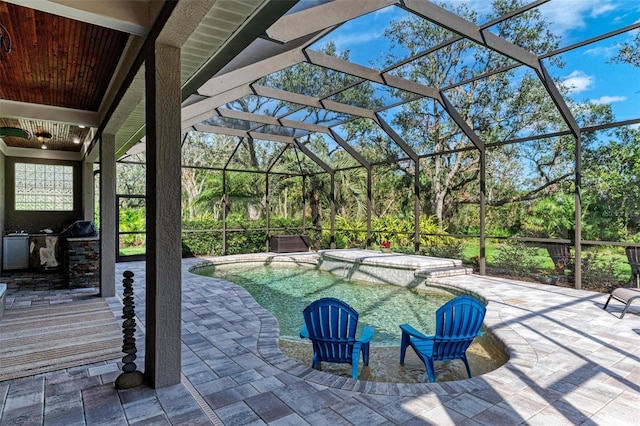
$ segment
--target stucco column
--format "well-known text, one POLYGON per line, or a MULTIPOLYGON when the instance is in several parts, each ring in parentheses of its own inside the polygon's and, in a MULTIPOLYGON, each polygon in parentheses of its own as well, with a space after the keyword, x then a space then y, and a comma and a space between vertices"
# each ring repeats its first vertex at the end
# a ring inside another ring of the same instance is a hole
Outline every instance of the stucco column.
POLYGON ((102 297, 108 297, 115 296, 115 261, 116 239, 116 171, 115 146, 115 136, 111 134, 102 134, 100 142, 100 292, 102 297))
POLYGON ((145 62, 146 100, 146 138, 147 170, 146 191, 147 197, 146 308, 146 326, 145 375, 150 385, 157 388, 180 383, 181 343, 181 105, 180 48, 156 44, 156 52, 150 54, 145 62))
POLYGON ((95 208, 94 183, 94 169, 93 171, 94 164, 89 161, 85 161, 82 165, 83 203, 83 219, 93 221, 94 219, 95 208))

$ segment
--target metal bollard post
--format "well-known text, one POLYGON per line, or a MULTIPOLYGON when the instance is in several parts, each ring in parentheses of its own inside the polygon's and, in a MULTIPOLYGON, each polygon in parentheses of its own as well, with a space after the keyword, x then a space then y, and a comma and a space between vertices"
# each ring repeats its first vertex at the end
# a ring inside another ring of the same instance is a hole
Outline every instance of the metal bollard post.
POLYGON ((139 386, 144 382, 144 374, 137 370, 135 362, 137 350, 135 343, 136 340, 134 336, 136 327, 133 290, 133 272, 127 270, 123 274, 124 278, 122 282, 124 287, 123 296, 123 313, 122 317, 124 321, 122 325, 123 331, 123 342, 122 351, 126 354, 122 359, 123 364, 122 369, 123 373, 119 375, 115 382, 116 389, 127 389, 139 386))

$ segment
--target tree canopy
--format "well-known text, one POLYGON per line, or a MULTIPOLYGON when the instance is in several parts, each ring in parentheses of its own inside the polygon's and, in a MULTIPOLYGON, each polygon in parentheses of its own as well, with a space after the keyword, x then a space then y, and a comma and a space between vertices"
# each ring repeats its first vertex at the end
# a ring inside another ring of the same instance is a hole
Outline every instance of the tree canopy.
MULTIPOLYGON (((222 193, 247 201, 240 203, 252 217, 264 217, 268 211, 283 217, 309 216, 315 228, 326 226, 331 201, 341 217, 358 223, 365 217, 370 196, 373 216, 411 217, 415 190, 424 216, 434 216, 440 231, 473 232, 477 229, 482 186, 484 190, 489 234, 566 238, 574 227, 575 192, 580 191, 583 215, 583 239, 640 239, 639 201, 640 143, 639 129, 630 125, 581 132, 578 142, 540 74, 530 67, 521 66, 512 58, 414 14, 405 14, 390 23, 383 34, 390 47, 369 67, 386 70, 387 75, 432 89, 438 96, 416 96, 398 85, 385 86, 357 75, 304 61, 271 73, 251 83, 300 97, 277 99, 253 93, 230 102, 221 109, 278 119, 278 124, 225 117, 225 112, 204 122, 209 125, 230 127, 255 132, 249 137, 216 135, 194 131, 187 132, 183 148, 183 190, 185 215, 191 219, 210 214, 218 218, 222 193), (350 148, 372 166, 372 194, 368 194, 366 169, 350 148), (352 110, 323 107, 331 102, 356 108, 352 110), (486 181, 481 183, 481 160, 486 160, 486 181), (305 124, 297 128, 282 122, 294 119, 305 124), (272 135, 274 140, 262 140, 253 134, 272 135), (402 143, 382 127, 386 122, 402 143), (221 169, 229 170, 223 187, 221 169), (582 179, 582 186, 577 188, 576 174, 582 179), (262 173, 240 173, 240 169, 262 173)), ((483 20, 498 22, 490 28, 494 35, 534 55, 544 57, 544 67, 564 68, 562 53, 545 56, 561 47, 560 37, 551 28, 553 23, 535 7, 505 19, 498 19, 525 6, 522 0, 495 0, 483 20)), ((557 77, 553 84, 582 129, 617 122, 610 104, 574 96, 574 86, 557 77)), ((618 46, 609 63, 639 67, 640 40, 637 32, 618 46)), ((351 53, 328 35, 318 51, 342 64, 351 61, 351 53)), ((478 22, 478 14, 467 3, 449 2, 446 8, 468 22, 478 22)), ((130 186, 137 179, 124 173, 122 186, 130 186)))

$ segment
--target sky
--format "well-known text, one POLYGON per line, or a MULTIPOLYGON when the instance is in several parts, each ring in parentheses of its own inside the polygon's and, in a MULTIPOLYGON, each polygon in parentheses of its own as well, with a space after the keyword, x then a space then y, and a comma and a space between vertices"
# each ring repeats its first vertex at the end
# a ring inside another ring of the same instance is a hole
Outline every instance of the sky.
MULTIPOLYGON (((574 100, 582 102, 588 100, 593 103, 611 105, 616 121, 640 118, 640 68, 625 64, 614 64, 608 63, 618 52, 620 44, 633 38, 634 32, 626 33, 562 54, 561 58, 566 65, 561 69, 549 66, 548 70, 554 78, 561 79, 569 89, 574 100)), ((538 8, 549 23, 551 32, 560 38, 562 47, 640 22, 640 0, 552 0, 538 8)), ((330 40, 335 42, 339 50, 350 49, 350 61, 371 67, 372 58, 378 57, 380 53, 393 50, 383 35, 389 21, 406 16, 406 12, 397 7, 388 7, 345 24, 324 38, 320 44, 330 40)), ((482 18, 490 9, 491 2, 483 0, 448 0, 446 7, 451 8, 464 2, 471 8, 477 11, 480 17, 477 23, 481 24, 487 20, 482 18)), ((400 57, 404 53, 394 50, 400 57)))

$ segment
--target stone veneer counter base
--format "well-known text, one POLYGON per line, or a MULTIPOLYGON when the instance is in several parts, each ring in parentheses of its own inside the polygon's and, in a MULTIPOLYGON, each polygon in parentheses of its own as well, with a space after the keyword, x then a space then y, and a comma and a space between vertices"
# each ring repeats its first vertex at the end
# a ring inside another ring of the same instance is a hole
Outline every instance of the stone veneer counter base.
POLYGON ((67 275, 68 283, 70 288, 99 287, 100 283, 100 239, 97 237, 81 237, 77 238, 67 238, 67 249, 65 252, 65 264, 67 268, 67 275))

